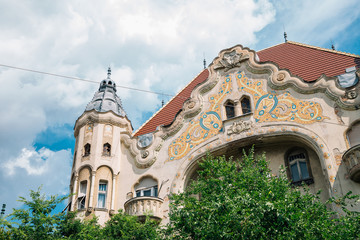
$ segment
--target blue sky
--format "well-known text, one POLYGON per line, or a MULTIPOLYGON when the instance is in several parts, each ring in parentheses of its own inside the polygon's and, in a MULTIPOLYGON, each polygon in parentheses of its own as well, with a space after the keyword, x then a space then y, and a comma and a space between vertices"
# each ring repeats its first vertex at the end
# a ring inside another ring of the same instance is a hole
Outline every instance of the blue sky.
MULTIPOLYGON (((71 0, 59 1, 10 1, 0 0, 1 13, 0 18, 0 64, 88 79, 99 82, 106 77, 107 66, 111 66, 113 80, 120 85, 174 95, 202 70, 204 54, 208 65, 222 49, 241 44, 255 50, 259 50, 284 42, 283 33, 285 28, 289 40, 326 48, 330 48, 332 42, 337 50, 360 55, 360 11, 357 0, 325 0, 321 1, 307 0, 301 1, 241 0, 226 0, 186 1, 86 1, 71 0)), ((43 185, 43 191, 48 194, 67 194, 68 190, 74 144, 73 127, 76 120, 82 113, 99 85, 51 76, 27 72, 0 66, 0 117, 0 152, 1 156, 0 181, 0 204, 7 203, 7 214, 12 207, 19 207, 18 197, 28 195, 30 189, 43 185)), ((129 118, 136 129, 160 108, 162 100, 168 101, 170 97, 118 88, 118 93, 129 118)))

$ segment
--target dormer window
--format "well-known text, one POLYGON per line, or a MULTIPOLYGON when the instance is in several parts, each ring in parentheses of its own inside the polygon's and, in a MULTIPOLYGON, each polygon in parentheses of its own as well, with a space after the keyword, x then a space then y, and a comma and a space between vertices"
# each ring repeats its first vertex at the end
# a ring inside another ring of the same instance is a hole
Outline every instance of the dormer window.
POLYGON ((250 100, 249 98, 245 96, 241 101, 242 114, 252 113, 251 112, 251 107, 250 100))
POLYGON ((90 154, 91 146, 88 142, 86 145, 85 143, 84 150, 84 157, 91 155, 90 154))
POLYGON ((105 143, 103 146, 103 156, 111 156, 111 145, 109 143, 105 143))
POLYGON ((229 119, 235 117, 235 104, 231 101, 227 101, 225 104, 226 118, 229 119))

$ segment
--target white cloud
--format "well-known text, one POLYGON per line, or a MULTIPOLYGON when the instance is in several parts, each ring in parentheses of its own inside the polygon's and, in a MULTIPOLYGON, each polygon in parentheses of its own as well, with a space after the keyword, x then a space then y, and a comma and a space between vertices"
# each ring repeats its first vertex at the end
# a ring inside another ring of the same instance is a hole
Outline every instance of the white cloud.
POLYGON ((29 194, 29 190, 36 190, 39 186, 43 185, 43 190, 47 195, 64 194, 69 194, 68 186, 69 186, 71 166, 70 164, 72 160, 71 151, 69 150, 53 151, 43 148, 38 151, 32 148, 24 148, 18 156, 5 162, 0 171, 0 179, 2 183, 0 187, 0 198, 2 202, 7 204, 7 213, 10 213, 13 207, 19 207, 20 203, 15 202, 19 199, 19 196, 27 197, 29 194))
MULTIPOLYGON (((59 2, 49 1, 0 1, 1 12, 0 17, 0 64, 10 65, 98 81, 106 78, 107 66, 112 66, 112 77, 118 86, 125 86, 158 92, 174 94, 184 86, 202 70, 202 62, 204 53, 209 64, 220 50, 238 44, 259 49, 282 41, 282 24, 286 23, 289 39, 307 43, 312 39, 315 45, 335 36, 356 19, 360 14, 355 0, 349 0, 339 3, 332 0, 317 2, 308 0, 299 2, 295 1, 245 0, 239 1, 227 0, 191 1, 128 1, 124 0, 92 1, 67 0, 59 2)), ((13 188, 6 193, 17 195, 21 188, 24 196, 25 187, 17 185, 22 181, 37 183, 67 179, 70 173, 71 158, 69 150, 54 152, 49 149, 34 151, 33 146, 36 135, 50 127, 71 124, 80 116, 98 88, 97 84, 88 83, 0 67, 0 101, 2 105, 0 109, 0 164, 7 164, 7 175, 2 175, 2 180, 13 188), (56 173, 52 168, 60 163, 60 155, 66 160, 56 173), (46 154, 50 154, 48 158, 42 160, 46 154)), ((142 115, 158 110, 162 99, 166 101, 171 98, 147 93, 118 88, 118 94, 123 101, 123 105, 135 129, 143 123, 142 115)))

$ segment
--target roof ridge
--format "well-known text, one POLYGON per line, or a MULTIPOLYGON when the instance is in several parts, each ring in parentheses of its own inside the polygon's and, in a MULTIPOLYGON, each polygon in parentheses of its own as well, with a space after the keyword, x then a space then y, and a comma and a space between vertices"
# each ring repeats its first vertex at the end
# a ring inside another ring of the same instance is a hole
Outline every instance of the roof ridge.
MULTIPOLYGON (((328 52, 340 54, 348 56, 360 58, 360 55, 353 54, 345 52, 329 49, 321 47, 319 47, 307 44, 297 42, 293 41, 287 41, 287 43, 291 43, 292 44, 301 46, 315 49, 320 50, 326 51, 328 52)), ((275 46, 277 46, 276 44, 275 46)))
MULTIPOLYGON (((207 68, 202 71, 195 77, 186 85, 180 90, 163 106, 156 112, 145 122, 133 133, 133 137, 134 136, 151 120, 164 108, 169 104, 185 89, 197 78, 206 70, 208 71, 208 69, 207 68)), ((186 100, 185 98, 184 103, 186 100)), ((191 97, 191 92, 190 95, 191 97)))
POLYGON ((281 43, 271 46, 265 48, 260 50, 254 52, 259 52, 265 50, 278 46, 282 44, 283 44, 285 43, 281 43))

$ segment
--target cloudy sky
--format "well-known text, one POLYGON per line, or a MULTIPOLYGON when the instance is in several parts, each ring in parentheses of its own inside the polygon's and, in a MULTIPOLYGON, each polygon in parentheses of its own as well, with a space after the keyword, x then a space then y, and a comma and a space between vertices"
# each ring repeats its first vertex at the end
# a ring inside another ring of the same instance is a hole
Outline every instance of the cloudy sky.
MULTIPOLYGON (((324 0, 320 1, 308 0, 299 1, 295 0, 216 0, 198 1, 194 0, 148 1, 144 0, 132 1, 123 0, 89 1, 68 0, 58 1, 48 0, 40 1, 22 0, 10 1, 0 0, 0 145, 0 204, 7 203, 7 214, 12 207, 20 207, 16 200, 20 196, 27 196, 30 189, 37 189, 41 184, 46 194, 66 194, 68 189, 74 143, 73 128, 76 118, 80 116, 98 88, 98 84, 79 81, 9 68, 4 65, 87 79, 98 82, 105 78, 108 65, 112 67, 112 78, 118 85, 147 90, 173 95, 202 70, 204 56, 209 64, 220 50, 239 44, 258 50, 284 42, 283 33, 285 28, 289 40, 329 48, 333 42, 337 50, 360 55, 360 9, 356 0, 324 0)), ((171 97, 118 88, 118 93, 135 130, 159 108, 162 100, 168 101, 171 97)))

